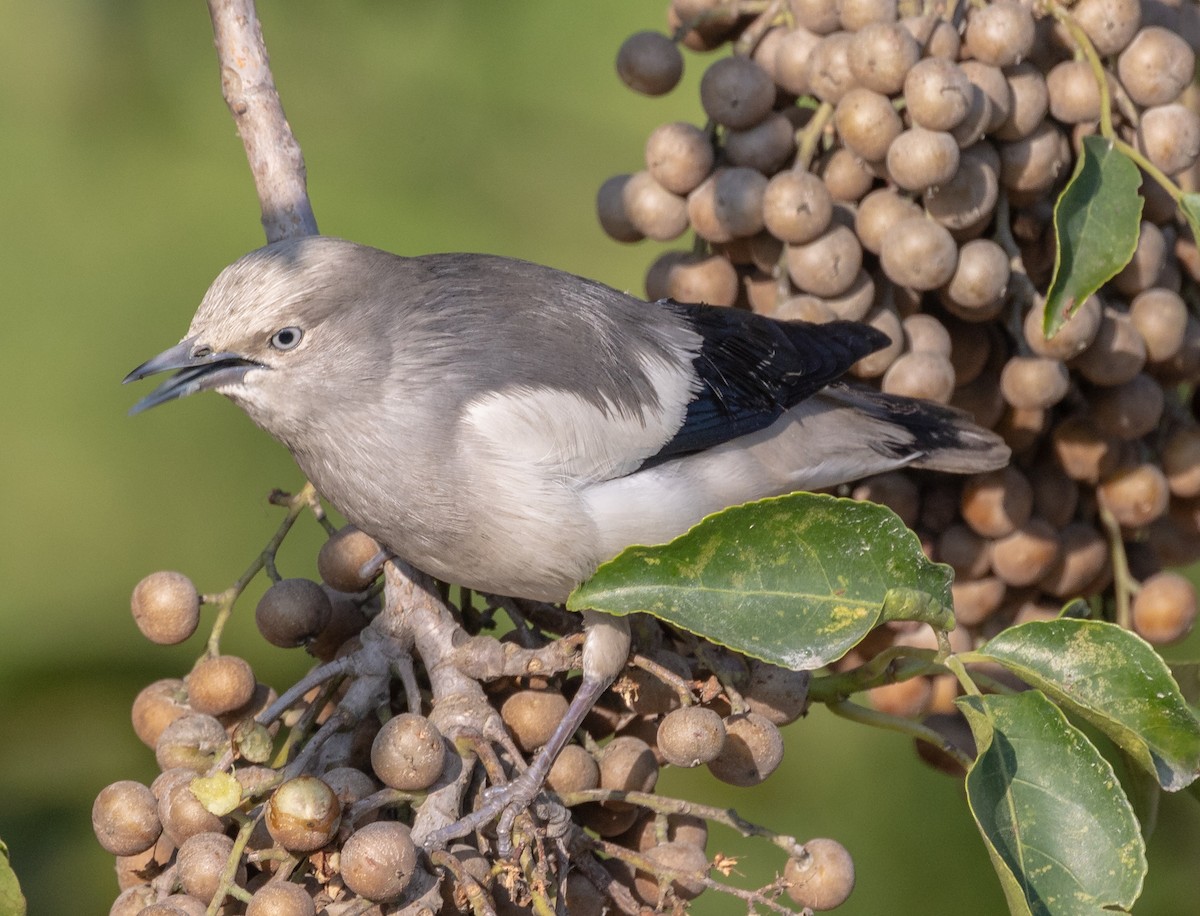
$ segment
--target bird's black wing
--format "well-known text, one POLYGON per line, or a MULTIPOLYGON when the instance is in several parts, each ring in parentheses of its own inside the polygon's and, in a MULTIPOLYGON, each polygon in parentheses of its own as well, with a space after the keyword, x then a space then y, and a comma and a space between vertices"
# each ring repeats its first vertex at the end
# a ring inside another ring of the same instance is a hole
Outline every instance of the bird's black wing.
POLYGON ((701 350, 692 363, 702 386, 688 406, 683 425, 661 450, 645 462, 643 467, 708 448, 767 427, 789 409, 844 374, 857 360, 889 344, 887 335, 867 325, 843 320, 820 324, 797 321, 778 321, 740 309, 663 303, 676 310, 702 338, 701 350))

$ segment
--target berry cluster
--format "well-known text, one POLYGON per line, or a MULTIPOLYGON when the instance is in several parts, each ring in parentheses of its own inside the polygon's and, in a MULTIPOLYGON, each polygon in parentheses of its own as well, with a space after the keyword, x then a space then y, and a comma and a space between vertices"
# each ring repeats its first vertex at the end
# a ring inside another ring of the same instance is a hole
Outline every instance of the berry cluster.
MULTIPOLYGON (((629 38, 618 53, 617 72, 631 89, 656 96, 673 89, 683 72, 680 45, 703 53, 733 47, 707 65, 699 86, 707 125, 672 122, 656 128, 646 142, 644 170, 606 180, 596 197, 599 221, 616 241, 672 240, 692 230, 692 250, 662 253, 647 270, 647 296, 746 308, 781 319, 865 321, 888 334, 893 345, 860 360, 851 373, 881 390, 955 405, 1004 437, 1015 454, 1010 468, 961 481, 917 472, 890 473, 848 489, 848 494, 885 503, 918 533, 931 557, 954 567, 958 649, 1024 620, 1054 616, 1067 600, 1081 598, 1157 645, 1186 636, 1197 614, 1195 589, 1183 576, 1162 570, 1200 560, 1200 430, 1188 400, 1200 374, 1200 322, 1195 315, 1200 257, 1173 198, 1194 185, 1200 135, 1193 80, 1200 21, 1195 5, 1164 0, 1081 0, 1069 5, 1012 0, 950 5, 941 16, 902 0, 810 0, 734 5, 713 0, 672 0, 669 15, 673 36, 644 31, 629 38), (1055 267, 1054 198, 1071 177, 1083 138, 1097 132, 1106 117, 1143 167, 1141 228, 1134 258, 1049 340, 1042 333, 1045 299, 1055 267)), ((943 691, 912 683, 895 685, 909 714, 951 709, 952 678, 943 691)), ((891 628, 856 654, 875 651, 909 635, 891 628)))
POLYGON ((409 655, 372 576, 379 545, 351 526, 333 532, 308 487, 295 497, 278 497, 291 510, 280 532, 244 577, 225 593, 203 597, 183 573, 155 572, 136 584, 132 613, 144 636, 159 644, 177 644, 196 633, 204 604, 218 607, 207 650, 185 678, 156 681, 136 696, 132 712, 134 731, 154 753, 161 773, 150 786, 123 780, 101 790, 93 809, 93 827, 102 846, 116 857, 121 893, 111 911, 115 916, 232 913, 260 916, 383 913, 424 906, 426 912, 528 912, 560 902, 572 913, 681 906, 708 888, 729 889, 713 876, 706 847, 709 821, 772 839, 790 853, 782 875, 765 889, 732 891, 746 900, 780 911, 784 894, 801 905, 829 908, 844 900, 854 885, 853 863, 840 843, 820 838, 803 845, 743 821, 731 811, 653 794, 662 766, 707 767, 716 778, 737 786, 754 786, 775 771, 784 754, 779 728, 805 713, 809 675, 748 660, 645 618, 635 623, 635 650, 628 667, 557 759, 531 818, 518 819, 515 841, 526 856, 501 857, 491 823, 448 845, 428 841, 431 829, 479 807, 482 786, 476 759, 492 785, 503 783, 546 742, 578 687, 578 618, 559 609, 504 601, 482 605, 465 592, 452 610, 448 646, 478 693, 469 728, 451 725, 461 718, 426 658, 409 655), (262 638, 279 647, 303 647, 318 660, 316 669, 281 695, 257 680, 250 663, 218 649, 223 622, 252 575, 264 568, 274 581, 257 604, 255 619, 262 638), (273 553, 300 511, 311 507, 331 532, 316 561, 322 581, 278 576, 273 553), (501 605, 518 627, 498 640, 487 634, 501 605))

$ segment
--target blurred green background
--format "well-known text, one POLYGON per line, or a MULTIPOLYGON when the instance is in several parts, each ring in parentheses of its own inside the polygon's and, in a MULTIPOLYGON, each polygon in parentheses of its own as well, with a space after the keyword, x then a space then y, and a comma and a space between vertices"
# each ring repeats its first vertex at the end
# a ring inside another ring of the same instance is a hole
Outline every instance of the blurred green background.
MULTIPOLYGON (((279 515, 265 494, 302 482, 286 453, 219 397, 200 397, 130 420, 124 412, 142 392, 117 384, 127 370, 180 337, 206 285, 225 264, 264 242, 241 146, 220 96, 206 9, 201 0, 0 0, 0 257, 5 316, 0 326, 0 540, 0 829, 35 914, 104 913, 117 892, 111 862, 90 835, 90 805, 98 789, 119 778, 152 779, 154 758, 131 734, 127 709, 138 689, 155 678, 183 675, 201 648, 201 637, 169 650, 142 641, 127 610, 130 588, 147 571, 180 568, 208 592, 228 586, 274 529, 279 515)), ((610 174, 638 168, 644 136, 661 120, 700 119, 695 86, 702 63, 691 56, 686 84, 665 100, 637 97, 618 84, 611 61, 626 34, 663 24, 662 0, 496 3, 453 0, 270 0, 259 7, 287 112, 306 154, 312 198, 322 231, 406 254, 467 248, 536 260, 638 291, 651 248, 618 246, 603 237, 592 218, 594 189, 610 174)), ((860 882, 844 914, 1002 914, 1001 894, 955 782, 919 766, 905 740, 851 726, 819 712, 786 731, 789 749, 783 769, 759 790, 732 790, 697 774, 673 775, 663 787, 737 807, 742 814, 798 836, 839 837, 856 857, 860 882)), ((1166 799, 1139 914, 1192 914, 1200 891, 1200 816, 1190 799, 1166 799)), ((306 668, 304 656, 267 647, 252 631, 253 593, 224 643, 280 688, 306 668)), ((716 834, 711 850, 740 855, 738 870, 760 884, 783 865, 772 848, 716 834)), ((285 575, 310 574, 319 532, 306 521, 280 560, 285 575)), ((710 894, 697 903, 698 913, 740 912, 740 904, 710 894)))

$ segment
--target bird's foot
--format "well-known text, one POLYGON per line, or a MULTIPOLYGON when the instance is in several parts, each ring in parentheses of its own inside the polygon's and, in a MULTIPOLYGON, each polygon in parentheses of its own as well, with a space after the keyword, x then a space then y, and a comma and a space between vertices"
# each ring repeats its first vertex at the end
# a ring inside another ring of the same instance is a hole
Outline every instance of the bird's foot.
POLYGON ((482 827, 493 820, 497 820, 496 832, 497 850, 500 856, 507 857, 512 853, 512 833, 516 819, 533 806, 539 819, 555 820, 553 808, 562 811, 561 806, 548 804, 544 806, 533 804, 542 791, 544 779, 528 769, 506 784, 491 787, 484 791, 481 805, 474 811, 455 822, 431 833, 426 839, 425 846, 429 849, 443 848, 454 840, 482 827))
POLYGON ((392 552, 386 549, 382 549, 360 567, 359 576, 363 581, 370 582, 379 576, 387 562, 397 556, 392 552))

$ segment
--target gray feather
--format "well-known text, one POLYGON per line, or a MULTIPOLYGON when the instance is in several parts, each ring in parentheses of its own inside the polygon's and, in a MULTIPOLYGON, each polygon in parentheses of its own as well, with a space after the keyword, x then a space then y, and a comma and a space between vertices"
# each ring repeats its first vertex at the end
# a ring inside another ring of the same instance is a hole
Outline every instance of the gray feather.
MULTIPOLYGON (((1003 442, 949 409, 842 387, 795 386, 798 371, 841 372, 819 352, 828 333, 791 328, 778 339, 817 346, 813 357, 755 357, 756 372, 785 371, 797 397, 747 425, 747 410, 730 411, 728 432, 712 427, 721 417, 705 407, 702 448, 694 435, 677 438, 693 404, 713 391, 693 364, 714 346, 713 335, 751 328, 761 341, 773 339, 764 319, 710 323, 703 339, 690 312, 668 303, 646 303, 595 282, 529 263, 491 256, 454 254, 406 258, 336 239, 315 237, 277 243, 246 256, 221 274, 203 299, 183 344, 162 356, 191 349, 195 358, 165 367, 160 357, 146 364, 146 373, 174 367, 188 373, 189 390, 212 386, 243 408, 256 423, 284 443, 316 486, 346 517, 403 558, 439 578, 495 593, 560 601, 598 565, 630 544, 667 541, 715 510, 760 497, 835 484, 907 465, 963 472, 998 467, 1008 458, 1003 442), (283 352, 270 345, 271 335, 282 328, 300 328, 300 344, 283 352)), ((160 389, 153 404, 187 392, 160 389)), ((836 332, 854 340, 853 326, 836 332)))

